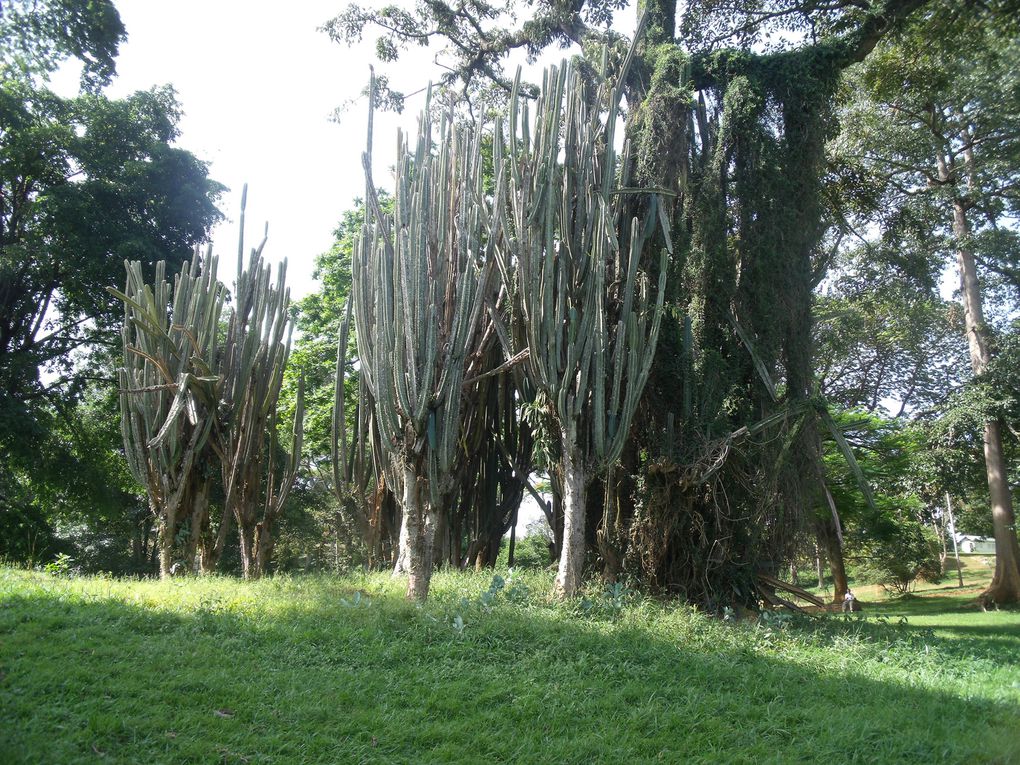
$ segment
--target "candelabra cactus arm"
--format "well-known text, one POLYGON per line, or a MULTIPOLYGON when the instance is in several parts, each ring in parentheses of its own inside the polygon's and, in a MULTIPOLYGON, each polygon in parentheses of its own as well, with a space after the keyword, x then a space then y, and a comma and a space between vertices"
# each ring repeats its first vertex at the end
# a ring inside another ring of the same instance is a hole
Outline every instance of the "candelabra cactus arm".
POLYGON ((151 507, 159 526, 160 570, 163 577, 169 576, 177 528, 189 511, 192 525, 203 523, 207 507, 199 463, 211 457, 210 438, 214 425, 215 405, 217 333, 225 296, 224 288, 216 279, 216 259, 207 255, 203 261, 197 249, 193 258, 175 278, 173 291, 166 279, 164 262, 157 263, 153 284, 147 284, 140 262, 126 262, 126 291, 109 290, 125 304, 125 318, 122 333, 122 365, 118 375, 120 386, 121 429, 129 467, 136 478, 146 486, 151 507))
POLYGON ((427 104, 420 121, 414 147, 400 134, 393 215, 382 214, 372 179, 370 153, 365 152, 366 194, 372 213, 354 250, 352 297, 361 371, 386 456, 381 461, 389 486, 402 497, 403 523, 397 572, 406 567, 409 576, 408 597, 421 599, 427 596, 430 567, 430 535, 437 519, 438 500, 449 480, 461 426, 464 369, 479 339, 490 278, 495 267, 492 257, 502 218, 502 191, 490 200, 484 192, 483 132, 458 126, 444 116, 436 134, 427 104))
POLYGON ((512 102, 508 132, 497 131, 494 155, 509 166, 504 181, 508 201, 507 230, 497 257, 501 272, 515 287, 513 299, 525 326, 529 357, 526 369, 533 385, 544 394, 559 425, 564 490, 565 530, 556 591, 568 597, 578 590, 584 556, 585 490, 590 470, 607 470, 619 457, 650 370, 663 310, 665 267, 670 247, 665 217, 660 216, 657 197, 650 193, 644 218, 625 216, 618 183, 626 179, 626 145, 622 167, 613 145, 624 71, 614 87, 603 80, 593 102, 586 101, 585 86, 578 72, 567 66, 546 71, 532 131, 526 107, 512 102), (640 267, 643 251, 659 224, 665 232, 658 260, 658 288, 653 302, 640 267))

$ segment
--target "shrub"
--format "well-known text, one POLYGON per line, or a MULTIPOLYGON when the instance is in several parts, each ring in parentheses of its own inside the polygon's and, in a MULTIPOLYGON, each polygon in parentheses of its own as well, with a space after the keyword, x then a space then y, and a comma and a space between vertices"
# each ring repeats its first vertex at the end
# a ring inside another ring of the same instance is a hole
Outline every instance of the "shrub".
POLYGON ((931 531, 917 523, 905 522, 900 524, 896 533, 866 545, 865 554, 860 562, 859 571, 862 579, 879 584, 888 590, 902 595, 908 593, 918 577, 933 583, 940 581, 942 576, 938 542, 931 531))

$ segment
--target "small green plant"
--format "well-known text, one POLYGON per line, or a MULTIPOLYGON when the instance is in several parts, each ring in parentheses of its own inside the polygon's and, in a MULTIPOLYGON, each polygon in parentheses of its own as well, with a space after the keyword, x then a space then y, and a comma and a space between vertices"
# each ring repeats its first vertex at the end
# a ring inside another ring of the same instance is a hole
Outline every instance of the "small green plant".
POLYGON ((73 576, 77 573, 74 560, 71 556, 65 553, 59 553, 54 560, 44 565, 43 568, 46 572, 58 576, 69 577, 73 576))
POLYGON ((371 599, 366 596, 359 590, 357 590, 350 599, 344 598, 340 598, 340 604, 346 608, 367 608, 371 606, 371 599))
POLYGON ((762 628, 781 630, 790 626, 794 618, 792 614, 787 612, 781 611, 765 610, 759 615, 758 622, 758 626, 762 628))
POLYGON ((510 579, 503 595, 507 601, 516 605, 524 605, 529 600, 531 593, 530 588, 522 581, 510 579))
POLYGON ((488 589, 480 594, 478 601, 484 610, 489 611, 493 607, 497 600, 499 593, 503 591, 506 585, 506 581, 499 575, 495 575, 492 579, 488 589))
POLYGON ((609 585, 596 595, 582 597, 579 601, 575 601, 570 610, 577 616, 582 617, 617 619, 630 607, 636 604, 640 599, 639 594, 622 582, 616 582, 609 585))
POLYGON ((619 617, 627 606, 633 604, 638 598, 638 593, 634 590, 626 586, 623 582, 618 581, 609 585, 602 594, 601 598, 602 604, 609 615, 613 618, 619 617))

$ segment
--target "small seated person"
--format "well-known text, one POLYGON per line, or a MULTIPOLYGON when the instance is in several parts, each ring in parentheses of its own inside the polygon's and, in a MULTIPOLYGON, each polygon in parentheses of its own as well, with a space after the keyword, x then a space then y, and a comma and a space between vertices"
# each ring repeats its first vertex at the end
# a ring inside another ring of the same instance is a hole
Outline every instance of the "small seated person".
POLYGON ((856 598, 853 592, 848 588, 844 596, 842 607, 842 611, 846 613, 855 611, 855 604, 856 598))

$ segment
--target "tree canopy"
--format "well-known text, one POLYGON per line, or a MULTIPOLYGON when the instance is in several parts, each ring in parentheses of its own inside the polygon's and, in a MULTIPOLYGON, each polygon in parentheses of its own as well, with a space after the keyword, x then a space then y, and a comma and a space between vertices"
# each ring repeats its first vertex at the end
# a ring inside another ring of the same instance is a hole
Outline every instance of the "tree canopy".
POLYGON ((125 259, 141 259, 150 270, 157 260, 166 259, 177 269, 221 216, 215 203, 223 187, 209 178, 206 164, 177 145, 181 109, 172 87, 160 86, 120 99, 111 99, 100 91, 115 73, 115 56, 126 33, 112 2, 5 2, 0 10, 0 277, 0 448, 6 456, 0 470, 0 503, 7 512, 43 517, 69 504, 58 484, 74 473, 76 483, 123 485, 76 435, 86 431, 71 422, 86 400, 96 413, 88 422, 114 424, 95 407, 114 404, 106 393, 114 378, 111 354, 123 310, 105 289, 123 281, 125 259), (46 76, 67 58, 82 62, 82 93, 67 99, 46 88, 46 76))
POLYGON ((126 38, 126 31, 112 0, 7 0, 0 9, 0 76, 6 79, 12 76, 31 77, 46 76, 66 59, 76 59, 82 63, 81 81, 83 88, 94 91, 107 84, 115 73, 118 47, 126 38))

